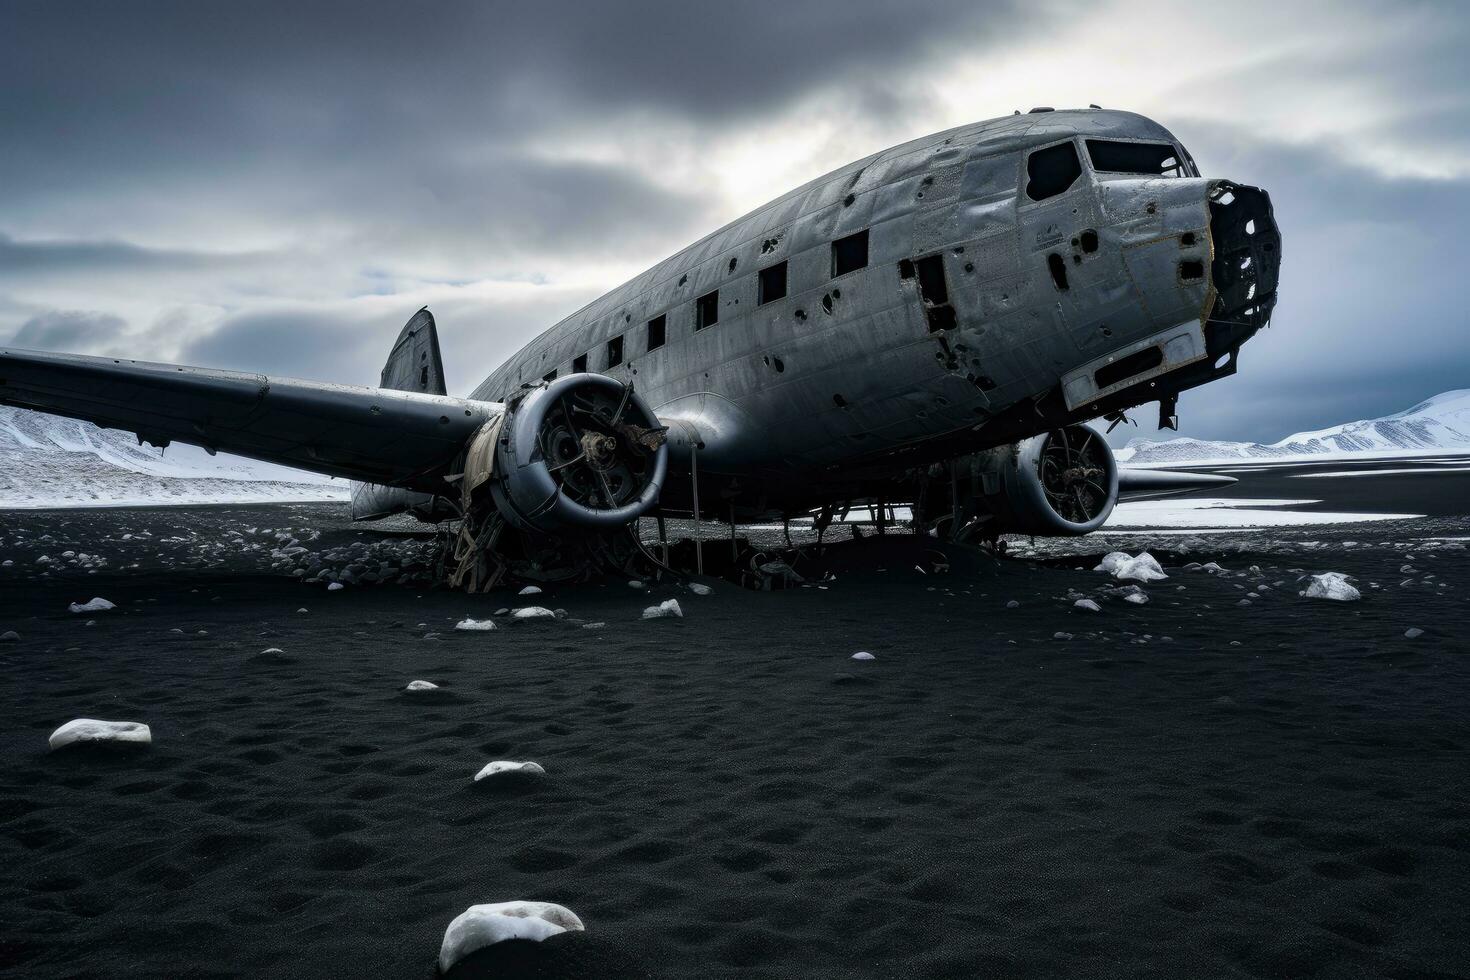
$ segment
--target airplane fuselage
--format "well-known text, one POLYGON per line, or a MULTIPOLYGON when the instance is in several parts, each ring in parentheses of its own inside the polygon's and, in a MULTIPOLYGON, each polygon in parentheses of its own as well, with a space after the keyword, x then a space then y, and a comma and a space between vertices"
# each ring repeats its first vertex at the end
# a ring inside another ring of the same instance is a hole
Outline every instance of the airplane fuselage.
MULTIPOLYGON (((1234 370, 1234 351, 1248 334, 1206 335, 1218 291, 1212 278, 1211 194, 1218 182, 1201 178, 1186 151, 1165 128, 1135 113, 1089 110, 1016 115, 944 131, 876 154, 819 178, 709 235, 556 324, 507 361, 473 392, 475 400, 508 401, 526 384, 582 370, 628 381, 664 421, 688 420, 703 436, 699 468, 746 512, 792 509, 835 495, 859 495, 904 468, 989 447, 1162 397, 1234 370)), ((664 503, 681 500, 681 480, 670 477, 664 503)), ((675 454, 671 472, 688 471, 675 454)))

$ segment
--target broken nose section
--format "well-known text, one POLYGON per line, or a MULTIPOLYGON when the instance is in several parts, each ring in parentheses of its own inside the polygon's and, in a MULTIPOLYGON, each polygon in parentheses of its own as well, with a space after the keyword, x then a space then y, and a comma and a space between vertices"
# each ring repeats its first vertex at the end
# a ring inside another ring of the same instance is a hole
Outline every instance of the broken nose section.
POLYGON ((1281 238, 1268 194, 1261 189, 1222 180, 1211 182, 1208 194, 1213 251, 1210 280, 1216 296, 1205 327, 1208 354, 1212 359, 1229 358, 1228 369, 1232 371, 1239 346, 1267 324, 1276 301, 1281 252, 1281 238))

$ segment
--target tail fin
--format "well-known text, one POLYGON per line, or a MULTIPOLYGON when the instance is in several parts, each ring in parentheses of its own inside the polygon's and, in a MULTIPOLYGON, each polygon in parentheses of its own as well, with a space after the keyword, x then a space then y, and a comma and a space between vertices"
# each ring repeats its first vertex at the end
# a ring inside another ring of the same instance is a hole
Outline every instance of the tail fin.
POLYGON ((380 388, 440 395, 448 394, 434 317, 426 307, 419 310, 403 327, 382 371, 380 381, 380 388))

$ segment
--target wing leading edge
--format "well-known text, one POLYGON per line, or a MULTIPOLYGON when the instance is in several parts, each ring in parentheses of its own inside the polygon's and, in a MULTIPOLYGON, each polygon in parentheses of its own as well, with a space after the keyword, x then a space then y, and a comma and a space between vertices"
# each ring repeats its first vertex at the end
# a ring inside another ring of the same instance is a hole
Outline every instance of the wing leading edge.
POLYGON ((99 357, 0 349, 0 403, 93 422, 100 426, 134 432, 144 441, 161 446, 177 441, 354 480, 433 492, 443 490, 448 468, 482 424, 499 414, 499 404, 422 393, 320 383, 254 374, 99 357))

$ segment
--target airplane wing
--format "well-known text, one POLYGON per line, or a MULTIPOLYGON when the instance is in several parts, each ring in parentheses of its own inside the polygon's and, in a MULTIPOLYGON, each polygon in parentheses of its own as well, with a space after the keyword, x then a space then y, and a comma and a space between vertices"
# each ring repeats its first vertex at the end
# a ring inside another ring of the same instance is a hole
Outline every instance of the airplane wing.
POLYGON ((93 422, 103 427, 135 432, 140 439, 161 447, 177 441, 354 480, 432 492, 444 490, 443 476, 477 430, 501 411, 500 404, 415 392, 329 384, 251 374, 100 357, 0 349, 0 403, 93 422))
POLYGON ((1119 466, 1118 471, 1118 491, 1120 500, 1139 499, 1175 495, 1209 489, 1218 489, 1237 483, 1237 478, 1215 474, 1201 474, 1179 471, 1136 469, 1119 466))

